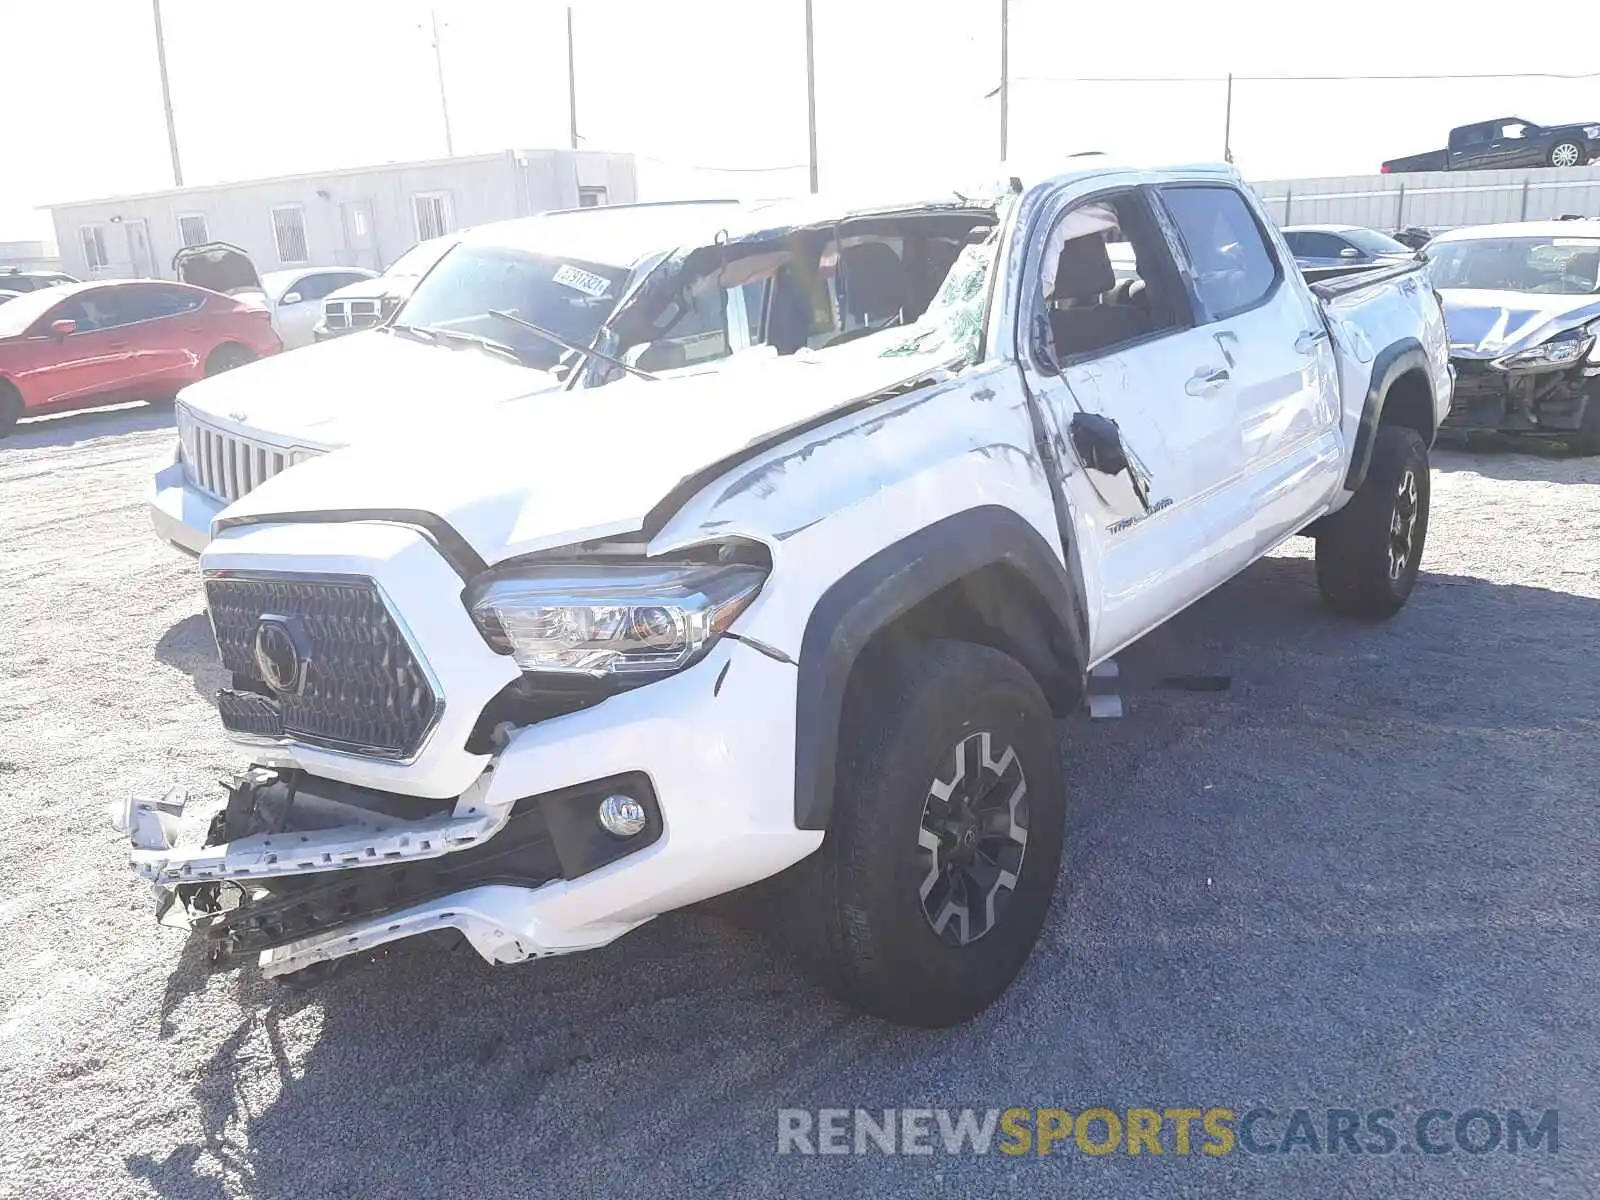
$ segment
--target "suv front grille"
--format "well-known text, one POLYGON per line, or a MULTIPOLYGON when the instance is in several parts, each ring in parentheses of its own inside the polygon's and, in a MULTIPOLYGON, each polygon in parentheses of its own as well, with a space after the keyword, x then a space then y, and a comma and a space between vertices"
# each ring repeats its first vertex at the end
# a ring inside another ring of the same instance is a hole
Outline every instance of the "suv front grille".
POLYGON ((201 421, 186 407, 180 405, 177 410, 177 427, 183 450, 184 475, 188 483, 222 501, 231 503, 290 466, 313 456, 315 452, 303 449, 287 450, 217 429, 201 421))
POLYGON ((324 302, 324 322, 329 330, 346 330, 370 328, 378 324, 381 319, 381 301, 377 299, 367 299, 337 300, 331 299, 324 302))
POLYGON ((243 576, 220 572, 205 579, 208 607, 223 664, 234 676, 235 688, 219 693, 219 714, 229 731, 257 737, 284 737, 317 746, 376 757, 406 759, 418 752, 444 705, 426 671, 372 580, 361 576, 243 576), (263 627, 275 624, 288 632, 294 670, 284 670, 280 637, 279 679, 269 681, 257 650, 263 627))

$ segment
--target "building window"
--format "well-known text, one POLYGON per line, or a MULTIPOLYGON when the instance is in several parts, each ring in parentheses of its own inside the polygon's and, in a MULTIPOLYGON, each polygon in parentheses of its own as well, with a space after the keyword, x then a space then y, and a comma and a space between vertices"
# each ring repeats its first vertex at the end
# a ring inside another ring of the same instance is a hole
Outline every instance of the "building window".
POLYGON ((303 207, 299 205, 275 206, 271 211, 278 260, 282 264, 298 264, 309 262, 303 207))
POLYGON ((578 207, 596 207, 608 204, 608 191, 606 187, 578 187, 578 207))
POLYGON ((179 214, 177 220, 181 246, 186 247, 201 245, 210 241, 205 214, 193 213, 195 214, 179 214))
POLYGON ((413 204, 417 235, 417 240, 423 241, 442 236, 453 231, 454 225, 448 193, 434 192, 413 195, 413 204))
POLYGON ((86 266, 92 271, 105 268, 108 264, 103 226, 89 225, 81 228, 80 233, 86 266))

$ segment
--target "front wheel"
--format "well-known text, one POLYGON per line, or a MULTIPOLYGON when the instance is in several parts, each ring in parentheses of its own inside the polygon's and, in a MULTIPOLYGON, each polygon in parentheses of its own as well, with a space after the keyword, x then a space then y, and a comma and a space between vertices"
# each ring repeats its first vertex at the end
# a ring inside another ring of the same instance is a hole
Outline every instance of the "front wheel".
POLYGON ((1552 146, 1548 153, 1548 164, 1553 167, 1572 167, 1582 165, 1586 158, 1584 148, 1580 143, 1570 140, 1563 140, 1552 146))
POLYGON ((873 667, 865 686, 853 689, 842 734, 833 818, 822 848, 784 879, 782 922, 829 989, 844 1000, 893 1021, 927 1028, 967 1021, 995 1000, 1019 974, 1043 926, 1059 869, 1065 815, 1062 776, 1050 709, 1034 678, 1018 662, 995 650, 967 643, 939 641, 916 644, 873 667))
POLYGON ((1584 408, 1576 436, 1569 442, 1570 448, 1585 456, 1600 455, 1600 381, 1596 381, 1596 385, 1584 396, 1584 408))
POLYGON ((1391 617, 1403 607, 1415 584, 1427 533, 1430 477, 1427 448, 1416 431, 1398 426, 1380 426, 1376 431, 1371 460, 1365 480, 1345 507, 1331 517, 1317 539, 1316 572, 1319 589, 1326 604, 1339 614, 1373 621, 1391 617))
POLYGON ((0 379, 0 439, 11 432, 24 410, 24 404, 21 396, 14 386, 0 379))
POLYGON ((216 348, 206 360, 205 369, 206 376, 210 377, 255 361, 257 355, 247 347, 234 343, 224 343, 216 348))

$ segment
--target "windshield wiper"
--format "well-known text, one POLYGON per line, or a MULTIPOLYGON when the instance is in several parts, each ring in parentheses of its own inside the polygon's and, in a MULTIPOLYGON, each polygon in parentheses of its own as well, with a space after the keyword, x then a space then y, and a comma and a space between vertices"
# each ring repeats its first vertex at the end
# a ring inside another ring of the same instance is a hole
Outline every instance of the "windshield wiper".
POLYGON ((490 309, 489 314, 527 329, 564 349, 582 356, 591 356, 639 378, 655 381, 659 376, 633 366, 620 359, 589 346, 584 346, 561 335, 506 311, 490 309))
POLYGON ((427 328, 392 322, 376 326, 377 330, 397 333, 423 342, 432 343, 437 342, 437 335, 435 331, 427 328))
POLYGON ((521 366, 527 365, 515 348, 507 344, 475 334, 457 330, 451 330, 434 327, 408 327, 411 332, 450 342, 471 344, 503 358, 507 358, 521 366))

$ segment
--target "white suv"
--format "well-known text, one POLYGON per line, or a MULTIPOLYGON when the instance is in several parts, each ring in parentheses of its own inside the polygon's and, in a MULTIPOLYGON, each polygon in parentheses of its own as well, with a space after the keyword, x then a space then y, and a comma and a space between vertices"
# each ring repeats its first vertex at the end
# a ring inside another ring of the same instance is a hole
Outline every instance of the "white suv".
MULTIPOLYGON (((225 514, 202 561, 212 622, 234 686, 218 697, 222 721, 254 758, 205 827, 204 845, 183 845, 185 796, 132 801, 115 815, 171 921, 193 925, 220 958, 256 953, 268 974, 299 972, 417 933, 455 929, 491 962, 513 962, 601 946, 662 912, 759 882, 773 893, 781 929, 836 993, 889 1019, 938 1026, 964 1020, 993 1000, 1021 969, 1047 916, 1062 847, 1065 783, 1051 720, 1081 706, 1088 671, 1297 532, 1317 537, 1317 582, 1336 613, 1379 619, 1399 610, 1415 583, 1428 520, 1428 449, 1452 390, 1439 304, 1418 263, 1308 286, 1255 199, 1230 168, 1083 171, 945 207, 938 224, 900 232, 897 256, 846 254, 882 231, 867 215, 826 237, 731 241, 684 264, 682 305, 757 285, 765 319, 792 323, 780 355, 749 370, 629 380, 478 416, 416 444, 367 442, 271 480, 225 514), (824 305, 846 303, 853 286, 872 319, 817 346, 801 335, 824 305), (958 256, 927 307, 891 296, 944 261, 951 244, 958 256)), ((669 322, 617 332, 610 358, 638 363, 669 322)))
POLYGON ((513 401, 559 385, 554 370, 564 350, 548 340, 522 335, 509 355, 484 344, 505 337, 504 327, 486 314, 495 304, 524 313, 587 345, 632 283, 685 240, 706 238, 738 207, 726 201, 622 206, 557 213, 483 225, 465 233, 427 272, 398 312, 379 328, 311 345, 291 355, 278 355, 188 386, 178 395, 176 410, 178 437, 170 463, 157 472, 149 497, 149 514, 160 537, 195 554, 205 547, 213 520, 228 504, 298 463, 374 433, 401 428, 432 430, 460 419, 466 408, 513 401))

